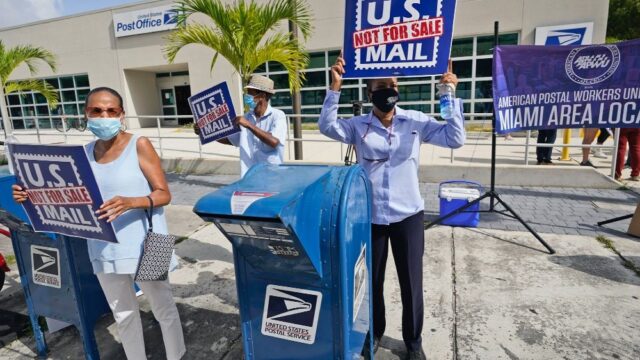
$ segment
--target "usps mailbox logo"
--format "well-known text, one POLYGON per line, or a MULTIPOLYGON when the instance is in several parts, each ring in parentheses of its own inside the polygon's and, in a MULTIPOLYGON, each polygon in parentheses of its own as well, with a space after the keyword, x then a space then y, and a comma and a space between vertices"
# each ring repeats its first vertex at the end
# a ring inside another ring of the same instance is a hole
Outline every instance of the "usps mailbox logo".
POLYGON ((390 76, 410 76, 439 75, 447 70, 451 46, 456 0, 347 0, 345 14, 344 56, 346 65, 344 78, 370 78, 390 76))
POLYGON ((261 331, 263 335, 306 344, 313 344, 315 340, 318 321, 322 299, 322 293, 317 291, 273 285, 268 285, 266 289, 265 300, 261 331))
POLYGON ((59 251, 55 248, 31 245, 32 278, 34 283, 40 285, 58 288, 61 288, 60 265, 59 251))

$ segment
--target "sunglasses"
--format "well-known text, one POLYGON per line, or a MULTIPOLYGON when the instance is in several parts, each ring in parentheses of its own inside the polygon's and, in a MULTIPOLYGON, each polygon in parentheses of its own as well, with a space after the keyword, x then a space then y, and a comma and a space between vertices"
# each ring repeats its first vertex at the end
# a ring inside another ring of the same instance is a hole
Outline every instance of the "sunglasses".
POLYGON ((86 110, 86 114, 90 117, 97 117, 101 116, 103 112, 106 112, 109 117, 117 117, 121 114, 123 110, 120 107, 116 108, 111 108, 91 107, 87 107, 86 110))

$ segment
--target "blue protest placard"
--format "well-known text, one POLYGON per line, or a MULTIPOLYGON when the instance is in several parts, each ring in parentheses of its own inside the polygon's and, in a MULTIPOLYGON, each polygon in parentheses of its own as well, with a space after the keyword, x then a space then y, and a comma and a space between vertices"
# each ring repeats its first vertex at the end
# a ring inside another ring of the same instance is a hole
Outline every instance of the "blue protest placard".
POLYGON ((346 64, 344 78, 410 77, 414 76, 439 75, 447 71, 452 39, 456 0, 346 0, 343 56, 346 64))
POLYGON ((570 128, 619 128, 640 127, 640 39, 614 44, 575 46, 498 46, 494 51, 493 78, 493 94, 497 132, 502 133, 520 130, 570 128))
POLYGON ((99 220, 95 212, 103 202, 102 198, 83 145, 44 145, 11 143, 8 147, 18 184, 26 190, 29 199, 22 204, 35 232, 51 232, 76 237, 102 240, 110 242, 117 242, 113 226, 104 219, 99 220))
POLYGON ((200 130, 200 142, 204 144, 229 136, 240 131, 239 127, 234 125, 233 121, 236 116, 227 84, 224 82, 192 96, 188 99, 194 118, 196 125, 200 130))

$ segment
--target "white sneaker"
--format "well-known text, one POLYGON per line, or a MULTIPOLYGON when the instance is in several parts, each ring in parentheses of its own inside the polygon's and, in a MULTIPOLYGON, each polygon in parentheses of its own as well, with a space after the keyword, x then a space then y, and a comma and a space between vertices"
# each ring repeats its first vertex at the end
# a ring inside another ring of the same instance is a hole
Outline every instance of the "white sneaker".
POLYGON ((608 157, 602 150, 598 149, 592 151, 593 157, 599 158, 603 158, 603 159, 608 157))

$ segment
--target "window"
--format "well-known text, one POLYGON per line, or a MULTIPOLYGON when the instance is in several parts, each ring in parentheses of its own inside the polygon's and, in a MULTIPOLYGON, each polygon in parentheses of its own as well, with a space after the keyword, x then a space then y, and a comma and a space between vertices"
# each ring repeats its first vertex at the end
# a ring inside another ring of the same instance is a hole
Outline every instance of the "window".
POLYGON ((60 77, 56 77, 41 79, 59 91, 59 106, 53 109, 49 107, 44 96, 39 93, 30 91, 26 92, 14 93, 7 95, 7 99, 8 109, 15 129, 35 128, 37 119, 37 125, 41 128, 54 128, 54 121, 60 121, 60 115, 78 115, 82 114, 86 97, 90 89, 89 78, 87 74, 80 74, 76 75, 67 75, 60 77))

